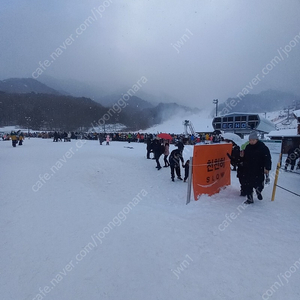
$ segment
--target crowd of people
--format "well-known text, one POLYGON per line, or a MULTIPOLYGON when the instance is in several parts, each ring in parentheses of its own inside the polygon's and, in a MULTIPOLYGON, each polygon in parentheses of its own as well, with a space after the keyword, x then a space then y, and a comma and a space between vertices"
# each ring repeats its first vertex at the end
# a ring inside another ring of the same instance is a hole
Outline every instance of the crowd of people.
MULTIPOLYGON (((151 138, 155 138, 156 134, 150 133, 146 133, 116 132, 105 132, 101 133, 93 132, 63 131, 45 131, 37 132, 33 131, 23 132, 23 137, 39 138, 48 139, 52 139, 55 141, 62 141, 66 138, 75 139, 98 140, 100 134, 105 136, 109 135, 111 141, 124 141, 131 142, 146 143, 149 137, 151 138)), ((185 144, 193 145, 201 142, 206 143, 216 143, 222 141, 221 135, 214 133, 201 133, 196 135, 190 134, 174 134, 174 133, 169 135, 173 138, 168 142, 173 145, 179 139, 185 144)), ((10 140, 10 134, 4 134, 1 139, 10 140)))
MULTIPOLYGON (((156 135, 151 134, 111 133, 92 133, 82 134, 75 132, 59 132, 55 131, 42 134, 40 137, 45 138, 53 138, 53 142, 63 141, 69 141, 79 137, 84 139, 99 140, 100 146, 105 141, 108 146, 111 140, 116 141, 139 142, 146 143, 146 155, 147 159, 151 159, 150 154, 153 153, 153 159, 155 160, 157 170, 161 169, 160 157, 163 155, 164 168, 170 167, 171 179, 174 183, 176 176, 178 180, 187 181, 189 172, 189 159, 185 163, 183 156, 184 145, 197 143, 218 143, 223 140, 221 136, 216 134, 212 135, 206 134, 202 136, 201 135, 196 138, 191 135, 187 136, 183 135, 174 135, 168 140, 159 139, 156 135), (172 142, 177 148, 170 152, 170 145, 172 142), (184 179, 181 175, 181 165, 184 169, 184 179)), ((262 192, 264 185, 269 179, 268 175, 271 168, 271 156, 268 147, 260 140, 256 132, 251 132, 249 136, 249 141, 240 147, 235 142, 231 141, 233 145, 231 154, 228 154, 233 167, 233 171, 237 171, 237 176, 241 185, 240 196, 247 196, 246 204, 253 204, 253 190, 256 190, 257 199, 263 200, 262 192)), ((300 148, 290 148, 288 154, 285 164, 285 171, 290 164, 292 171, 296 165, 296 161, 300 156, 300 148)), ((2 139, 10 139, 14 148, 17 144, 22 146, 25 134, 20 131, 12 131, 10 135, 2 136, 2 139)), ((300 169, 300 159, 297 166, 300 169)), ((34 132, 30 135, 26 135, 34 137, 34 132)))
POLYGON ((15 148, 18 144, 19 146, 23 145, 24 135, 24 133, 19 130, 20 131, 11 131, 11 133, 10 134, 6 134, 2 136, 2 139, 3 141, 7 140, 7 141, 11 140, 13 148, 14 146, 15 148))
POLYGON ((147 140, 146 155, 147 159, 151 159, 150 155, 153 153, 153 159, 155 159, 157 171, 161 169, 160 158, 163 154, 164 167, 166 168, 170 167, 171 179, 174 183, 175 179, 176 174, 177 179, 186 182, 188 178, 189 170, 189 159, 184 164, 183 152, 184 148, 184 144, 182 140, 178 140, 174 143, 177 148, 170 152, 170 145, 168 139, 167 141, 163 139, 153 138, 153 136, 149 136, 147 140), (184 178, 182 178, 181 173, 181 165, 184 169, 184 178))
MULTIPOLYGON (((231 142, 233 145, 231 154, 228 154, 231 164, 233 167, 232 171, 237 171, 237 176, 240 183, 240 196, 246 197, 245 205, 254 203, 253 196, 255 191, 258 201, 263 199, 262 193, 265 183, 269 183, 269 172, 271 169, 271 155, 268 147, 261 141, 259 139, 257 132, 251 132, 248 141, 240 147, 234 142, 230 140, 224 140, 227 142, 231 142)), ((161 139, 148 137, 147 141, 146 154, 147 159, 151 159, 150 154, 153 153, 153 159, 155 159, 157 171, 161 169, 160 158, 163 154, 164 167, 170 167, 171 175, 171 180, 175 181, 176 175, 178 180, 182 180, 186 181, 188 179, 189 169, 189 159, 184 164, 183 152, 184 148, 184 144, 182 140, 177 140, 175 144, 177 148, 170 153, 169 148, 169 141, 165 141, 161 139), (184 170, 184 179, 181 176, 181 165, 184 170)))

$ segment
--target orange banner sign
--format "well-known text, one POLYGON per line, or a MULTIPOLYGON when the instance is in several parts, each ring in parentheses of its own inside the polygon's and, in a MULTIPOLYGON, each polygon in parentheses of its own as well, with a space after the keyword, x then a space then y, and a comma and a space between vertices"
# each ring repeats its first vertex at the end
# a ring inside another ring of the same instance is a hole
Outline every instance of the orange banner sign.
POLYGON ((214 144, 198 145, 194 146, 193 161, 193 165, 192 169, 193 175, 193 185, 194 197, 197 201, 199 197, 202 194, 212 195, 219 192, 221 188, 225 186, 230 185, 230 160, 227 155, 227 153, 231 154, 232 146, 231 142, 224 144, 214 144))

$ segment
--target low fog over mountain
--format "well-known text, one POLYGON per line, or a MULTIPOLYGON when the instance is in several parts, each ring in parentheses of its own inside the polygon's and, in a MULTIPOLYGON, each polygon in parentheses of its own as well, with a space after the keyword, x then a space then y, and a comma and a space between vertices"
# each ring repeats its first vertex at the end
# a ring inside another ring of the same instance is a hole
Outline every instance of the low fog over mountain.
MULTIPOLYGON (((174 103, 163 103, 153 104, 137 96, 139 87, 136 85, 137 93, 130 89, 124 94, 113 94, 104 96, 95 101, 87 97, 77 97, 71 96, 68 92, 61 90, 59 92, 36 80, 28 78, 0 80, 0 100, 1 104, 0 115, 0 125, 19 125, 28 126, 30 121, 30 126, 35 129, 47 129, 51 130, 57 128, 72 130, 80 128, 100 127, 105 124, 113 124, 120 123, 124 124, 127 130, 144 130, 155 125, 160 124, 172 119, 177 118, 185 119, 192 115, 201 118, 213 118, 215 111, 212 104, 209 110, 206 110, 211 112, 203 114, 203 110, 192 108, 174 103)), ((291 105, 295 108, 300 105, 300 98, 290 93, 281 92, 269 90, 256 95, 250 94, 246 95, 242 98, 230 98, 224 103, 219 103, 219 114, 231 112, 265 112, 283 109, 291 105), (232 100, 234 100, 235 106, 231 107, 232 100)), ((152 99, 159 99, 152 95, 152 99)))

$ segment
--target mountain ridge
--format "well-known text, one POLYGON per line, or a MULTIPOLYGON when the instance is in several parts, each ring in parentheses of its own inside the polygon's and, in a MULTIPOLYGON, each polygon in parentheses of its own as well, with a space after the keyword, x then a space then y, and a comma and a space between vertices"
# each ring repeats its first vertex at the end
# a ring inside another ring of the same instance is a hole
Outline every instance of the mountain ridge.
MULTIPOLYGON (((108 95, 102 97, 103 103, 87 97, 75 97, 62 90, 58 91, 32 78, 11 78, 0 81, 0 99, 3 103, 0 107, 2 125, 6 124, 12 121, 16 121, 16 115, 13 111, 20 109, 27 113, 18 115, 17 119, 20 125, 24 124, 24 118, 29 116, 37 121, 34 122, 36 127, 48 126, 46 124, 53 124, 53 120, 57 121, 59 126, 64 126, 63 118, 69 119, 67 127, 86 126, 106 116, 105 124, 123 123, 130 130, 145 129, 157 124, 160 124, 176 115, 182 115, 184 119, 186 115, 200 113, 202 109, 186 107, 175 102, 167 103, 160 102, 155 105, 135 95, 131 96, 125 101, 120 93, 116 93, 108 95), (82 125, 69 114, 78 115, 77 110, 86 112, 86 117, 82 116, 77 120, 84 120, 82 125), (56 104, 64 113, 58 119, 52 115, 56 104), (25 101, 29 106, 27 108, 19 101, 25 101), (40 117, 38 114, 43 115, 43 123, 40 117), (88 110, 95 110, 95 114, 92 113, 88 110), (6 116, 4 112, 11 112, 6 116), (75 111, 72 106, 76 107, 75 111), (70 120, 75 123, 73 125, 70 120)), ((234 112, 245 112, 262 113, 266 111, 272 111, 279 110, 292 105, 296 108, 300 105, 300 97, 290 93, 271 90, 267 90, 257 94, 251 94, 245 95, 242 99, 236 98, 229 98, 224 102, 219 104, 219 115, 234 112), (233 101, 236 105, 230 110, 228 108, 233 101)), ((215 114, 212 108, 211 117, 215 114)))
POLYGON ((8 93, 32 93, 30 92, 49 94, 60 95, 61 93, 54 89, 44 84, 39 81, 32 78, 8 78, 10 79, 1 80, 0 83, 0 91, 2 91, 8 93))

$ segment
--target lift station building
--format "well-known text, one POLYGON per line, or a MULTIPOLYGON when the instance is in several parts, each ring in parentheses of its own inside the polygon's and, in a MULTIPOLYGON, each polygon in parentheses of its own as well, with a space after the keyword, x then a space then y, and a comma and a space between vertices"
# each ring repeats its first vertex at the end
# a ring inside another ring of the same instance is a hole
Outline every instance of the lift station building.
POLYGON ((259 132, 263 135, 268 133, 271 131, 275 130, 275 125, 270 121, 260 116, 256 113, 231 113, 226 115, 221 116, 213 118, 212 124, 215 130, 218 130, 226 132, 232 132, 239 135, 243 138, 244 136, 248 134, 252 131, 255 130, 259 132))

